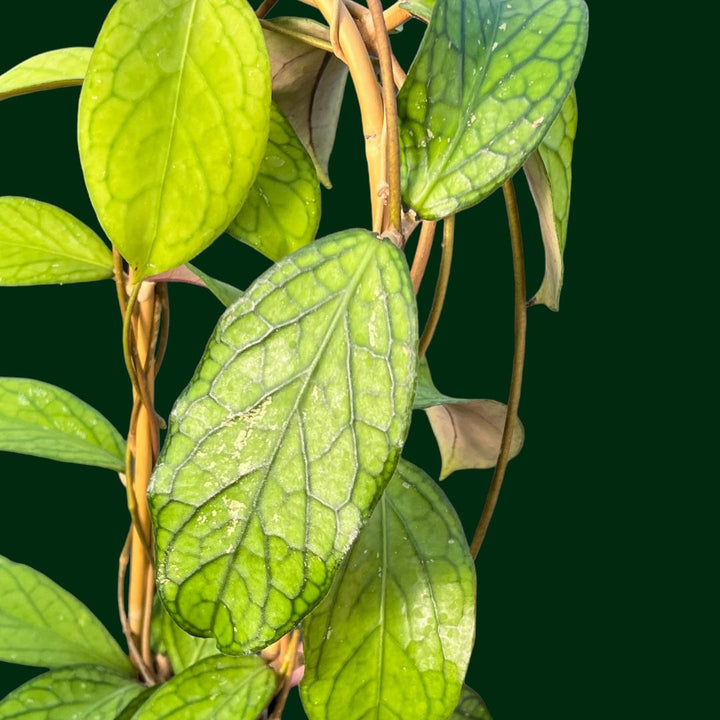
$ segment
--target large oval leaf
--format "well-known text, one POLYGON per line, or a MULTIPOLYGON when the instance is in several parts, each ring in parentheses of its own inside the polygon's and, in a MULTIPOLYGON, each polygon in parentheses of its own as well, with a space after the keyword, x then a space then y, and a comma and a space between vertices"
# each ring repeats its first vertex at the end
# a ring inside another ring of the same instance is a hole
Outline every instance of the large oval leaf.
POLYGON ((280 261, 254 283, 222 316, 194 378, 172 411, 167 441, 150 486, 150 501, 156 528, 159 590, 168 609, 178 623, 194 634, 216 637, 222 650, 239 654, 264 647, 292 628, 320 599, 394 469, 409 426, 416 368, 417 313, 405 256, 391 244, 364 230, 351 230, 314 242, 280 261))
POLYGON ((93 205, 108 236, 142 278, 185 263, 211 243, 236 216, 258 171, 267 140, 270 100, 270 70, 259 24, 246 0, 119 0, 110 12, 98 38, 79 100, 79 145, 84 174, 93 205))
POLYGON ((288 121, 273 103, 270 121, 270 132, 265 155, 255 182, 239 214, 228 227, 229 233, 275 261, 313 240, 320 220, 320 190, 314 164, 288 121))
POLYGON ((132 717, 136 720, 255 720, 269 703, 275 692, 279 677, 257 656, 236 658, 220 655, 214 655, 195 664, 160 687, 140 708, 132 717))
POLYGON ((584 0, 437 0, 425 37, 398 98, 401 127, 403 193, 405 201, 423 218, 439 219, 478 203, 517 171, 541 141, 569 93, 580 66, 587 36, 587 9, 584 0))
POLYGON ((359 720, 409 718, 416 720, 446 720, 456 707, 474 641, 475 611, 475 569, 458 516, 441 490, 422 470, 403 460, 350 553, 325 600, 303 621, 305 673, 299 689, 309 720, 359 720))
POLYGON ((0 450, 39 456, 61 461, 103 467, 121 472, 125 471, 125 442, 114 426, 94 409, 70 393, 55 386, 35 380, 20 378, 0 378, 0 450))
POLYGON ((132 665, 109 633, 99 621, 79 600, 34 569, 11 561, 0 555, 0 660, 12 663, 51 668, 89 663, 103 666, 125 674, 133 674, 132 665))
POLYGON ((528 159, 524 167, 529 186, 538 212, 545 251, 545 273, 540 287, 529 304, 544 304, 552 310, 558 310, 563 278, 563 255, 567 237, 572 172, 571 165, 573 144, 577 127, 577 104, 574 89, 565 102, 558 116, 536 151, 528 159))
POLYGON ((93 666, 79 666, 56 670, 42 675, 27 682, 0 701, 0 720, 79 720, 115 720, 125 707, 146 690, 143 685, 106 669, 93 666))
POLYGON ((26 198, 7 196, 0 198, 0 285, 35 285, 91 281, 111 277, 113 266, 111 252, 99 237, 88 227, 68 213, 52 205, 26 198))
POLYGON ((92 48, 78 47, 70 47, 46 52, 30 58, 24 61, 0 75, 0 100, 15 96, 49 89, 82 84, 92 51, 92 48))

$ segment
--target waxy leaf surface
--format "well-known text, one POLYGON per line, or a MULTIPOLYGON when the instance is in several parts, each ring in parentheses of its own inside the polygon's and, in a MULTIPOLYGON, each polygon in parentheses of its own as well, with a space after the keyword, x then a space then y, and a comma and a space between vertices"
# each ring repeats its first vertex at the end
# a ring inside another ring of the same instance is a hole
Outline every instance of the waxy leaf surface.
MULTIPOLYGON (((450 397, 438 391, 433 382, 426 357, 419 361, 414 408, 426 411, 440 450, 442 463, 440 481, 456 470, 465 469, 487 469, 495 466, 500 450, 507 411, 507 406, 494 400, 482 399, 463 399, 450 397)), ((515 457, 521 449, 524 441, 524 428, 518 419, 511 445, 510 458, 515 457)))
POLYGON ((26 720, 115 720, 125 707, 146 690, 144 686, 128 678, 106 669, 90 665, 58 669, 30 680, 0 701, 0 720, 21 719, 26 720))
POLYGON ((475 568, 457 513, 437 485, 420 469, 401 459, 394 476, 348 556, 327 597, 303 622, 305 673, 300 685, 301 697, 310 720, 395 720, 402 717, 417 720, 446 720, 456 707, 474 641, 475 611, 475 568))
POLYGON ((196 637, 188 634, 174 622, 165 609, 162 603, 158 601, 154 612, 152 628, 153 632, 153 650, 167 655, 170 660, 174 673, 178 674, 203 658, 217 654, 216 646, 214 640, 196 637))
POLYGON ((409 424, 416 372, 417 312, 405 256, 389 243, 364 230, 351 230, 316 241, 283 259, 265 273, 222 316, 193 379, 171 412, 168 439, 152 479, 149 495, 156 530, 159 590, 169 612, 189 633, 216 637, 221 650, 239 654, 264 647, 294 626, 324 595, 336 570, 394 470, 409 424))
MULTIPOLYGON (((347 75, 347 66, 330 53, 289 35, 273 29, 266 23, 263 29, 272 68, 272 88, 273 98, 293 127, 315 164, 319 179, 327 188, 332 187, 328 175, 329 158, 334 144, 337 126, 347 75)), ((274 20, 275 25, 289 24, 295 30, 304 27, 308 33, 312 33, 313 20, 301 20, 298 28, 298 19, 279 18, 274 20)))
POLYGON ((560 113, 536 151, 526 161, 524 169, 538 213, 545 251, 545 273, 542 284, 530 304, 544 304, 552 310, 558 310, 563 277, 563 254, 566 242, 570 202, 572 149, 577 127, 577 105, 574 89, 565 102, 560 113))
POLYGON ((82 89, 79 110, 79 147, 87 188, 101 224, 114 244, 140 277, 147 277, 187 262, 220 235, 239 211, 263 158, 268 131, 270 102, 270 72, 260 26, 246 0, 120 0, 112 8, 99 35, 82 89))
POLYGON ((493 720, 487 709, 481 697, 473 690, 467 686, 463 686, 460 701, 455 711, 449 720, 493 720))
POLYGON ((78 47, 70 47, 46 52, 30 58, 26 60, 0 75, 0 100, 15 96, 48 89, 78 85, 82 84, 92 51, 92 48, 78 47))
POLYGON ((543 139, 571 89, 583 55, 587 32, 587 8, 582 0, 437 0, 428 29, 398 99, 402 161, 403 198, 422 218, 439 219, 478 203, 515 173, 543 139))
POLYGON ((67 212, 49 204, 26 198, 6 196, 0 198, 0 285, 13 286, 83 282, 104 279, 112 276, 112 256, 110 250, 92 230, 67 212))
POLYGON ((230 234, 248 244, 274 261, 278 260, 314 239, 320 218, 320 190, 314 164, 292 127, 274 103, 270 120, 270 132, 264 158, 254 184, 239 214, 227 229, 230 234))
POLYGON ((52 668, 72 665, 93 664, 102 666, 125 674, 133 674, 132 665, 110 634, 99 621, 79 600, 34 569, 11 561, 0 555, 0 660, 18 664, 52 668))
POLYGON ((0 450, 32 455, 63 461, 108 468, 120 472, 125 470, 125 442, 114 426, 94 409, 70 393, 55 386, 35 380, 20 378, 0 378, 0 450))
POLYGON ((133 720, 255 720, 272 699, 278 683, 278 675, 258 656, 238 657, 215 655, 203 660, 177 675, 160 687, 132 716, 133 720))

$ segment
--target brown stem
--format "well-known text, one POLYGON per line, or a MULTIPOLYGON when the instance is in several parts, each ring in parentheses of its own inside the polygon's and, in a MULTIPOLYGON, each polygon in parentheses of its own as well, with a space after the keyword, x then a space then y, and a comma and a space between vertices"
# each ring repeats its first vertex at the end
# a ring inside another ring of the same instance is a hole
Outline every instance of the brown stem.
POLYGON ((382 96, 371 60, 361 34, 347 9, 340 0, 316 0, 315 4, 331 27, 331 37, 336 32, 343 59, 347 64, 356 90, 360 107, 369 177, 372 217, 376 217, 376 209, 379 202, 378 189, 382 187, 383 167, 383 157, 381 144, 384 116, 382 96))
POLYGON ((514 335, 514 348, 510 386, 507 405, 507 411, 500 451, 484 507, 470 547, 471 557, 476 558, 484 540, 490 522, 495 509, 510 457, 512 440, 517 423, 517 415, 521 392, 526 343, 527 317, 525 268, 520 220, 514 186, 511 179, 504 183, 503 188, 510 232, 513 262, 515 318, 514 335))
POLYGON ((296 665, 300 631, 296 629, 289 633, 288 639, 283 645, 283 660, 280 672, 283 678, 280 692, 276 699, 274 709, 268 720, 280 720, 291 688, 291 679, 296 665))
POLYGON ((432 339, 441 315, 448 285, 452 260, 454 241, 455 215, 450 215, 443 220, 443 232, 442 251, 438 276, 432 303, 425 328, 419 342, 418 353, 419 359, 424 356, 432 339))
POLYGON ((375 46, 379 60, 382 93, 385 121, 384 125, 386 150, 386 172, 388 188, 387 211, 387 224, 383 229, 399 235, 401 226, 400 156, 397 106, 393 74, 392 51, 388 34, 384 22, 381 0, 367 0, 374 27, 375 46))
POLYGON ((279 0, 264 0, 258 7, 255 12, 257 18, 264 18, 272 10, 279 0))
POLYGON ((417 296, 417 294, 429 260, 437 222, 433 221, 423 221, 410 273, 414 291, 417 296))

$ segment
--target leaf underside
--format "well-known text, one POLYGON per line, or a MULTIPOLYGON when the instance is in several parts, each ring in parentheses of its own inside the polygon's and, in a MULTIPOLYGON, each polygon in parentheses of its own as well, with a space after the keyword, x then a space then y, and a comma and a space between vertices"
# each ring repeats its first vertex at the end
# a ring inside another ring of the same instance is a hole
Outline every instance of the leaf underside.
POLYGON ((398 99, 404 201, 425 219, 439 219, 478 203, 515 173, 540 143, 569 93, 580 66, 587 36, 587 9, 583 0, 437 0, 428 29, 398 99))
MULTIPOLYGON (((264 30, 272 71, 272 86, 273 98, 293 127, 315 164, 319 179, 326 187, 331 188, 328 172, 329 160, 334 143, 347 75, 347 66, 327 51, 275 30, 266 23, 264 30)), ((306 26, 306 31, 312 35, 315 23, 309 19, 287 18, 275 18, 273 24, 291 23, 294 28, 306 26)))
POLYGON ((455 711, 449 720, 493 720, 487 709, 481 697, 473 690, 467 686, 463 686, 460 701, 455 711))
POLYGON ((99 621, 79 600, 34 569, 10 561, 0 555, 0 661, 40 667, 55 668, 72 665, 95 664, 128 675, 134 672, 128 659, 109 633, 99 621))
POLYGON ((0 450, 43 457, 60 461, 103 467, 120 472, 125 471, 125 442, 117 430, 97 411, 70 393, 55 386, 35 380, 20 378, 0 378, 0 450))
POLYGON ((78 47, 70 47, 46 52, 30 58, 24 61, 0 75, 0 100, 16 96, 54 88, 64 87, 82 84, 92 51, 92 48, 78 47))
POLYGON ((267 138, 270 106, 270 70, 260 27, 247 1, 238 0, 119 0, 112 8, 99 34, 81 93, 78 116, 80 157, 90 197, 104 230, 141 279, 187 262, 220 235, 239 211, 260 166, 267 138))
POLYGON ((83 282, 109 278, 112 274, 112 254, 100 238, 88 227, 68 213, 54 206, 27 198, 5 196, 0 198, 0 285, 15 286, 83 282))
POLYGON ((58 669, 34 678, 6 696, 0 703, 0 720, 79 720, 115 720, 125 707, 145 691, 145 687, 127 677, 97 666, 90 665, 58 669))
POLYGON ((171 413, 168 439, 152 479, 149 496, 156 530, 158 554, 158 587, 168 611, 181 626, 197 636, 215 636, 222 651, 239 654, 264 647, 294 626, 323 597, 337 568, 395 468, 409 425, 416 370, 417 320, 414 296, 404 255, 391 244, 364 230, 350 230, 312 243, 279 262, 257 280, 221 318, 198 370, 171 413))
POLYGON ((475 569, 460 522, 451 504, 433 481, 420 469, 401 459, 394 476, 351 551, 326 598, 303 622, 305 673, 300 685, 302 701, 310 720, 357 720, 409 718, 416 720, 445 720, 456 706, 473 645, 475 616, 475 569))
POLYGON ((573 144, 577 127, 577 104, 574 89, 566 100, 558 116, 536 151, 529 157, 524 166, 526 176, 538 213, 545 252, 545 273, 540 287, 529 304, 544 304, 552 310, 558 311, 563 278, 563 255, 567 237, 572 173, 571 166, 573 144))
POLYGON ((314 164, 292 127, 273 102, 270 119, 270 131, 266 152, 257 177, 239 214, 228 227, 229 234, 246 243, 274 261, 278 260, 314 239, 320 219, 320 190, 314 164))

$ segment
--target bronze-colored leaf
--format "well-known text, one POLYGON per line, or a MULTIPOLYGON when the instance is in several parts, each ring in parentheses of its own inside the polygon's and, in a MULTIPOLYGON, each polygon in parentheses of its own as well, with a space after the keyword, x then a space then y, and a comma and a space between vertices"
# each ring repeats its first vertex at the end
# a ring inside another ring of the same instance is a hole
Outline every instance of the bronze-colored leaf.
MULTIPOLYGON (((450 404, 443 404, 425 408, 440 449, 442 464, 440 479, 444 479, 454 471, 462 469, 485 469, 494 467, 499 455, 507 409, 503 403, 487 399, 478 399, 450 404)), ((521 449, 524 439, 524 429, 519 420, 512 441, 510 458, 516 456, 521 449)))
POLYGON ((262 24, 271 65, 273 98, 293 127, 306 148, 316 167, 319 179, 326 187, 331 188, 328 172, 329 159, 334 142, 347 74, 347 67, 330 53, 318 47, 316 39, 328 30, 315 21, 301 18, 278 18, 262 24))

